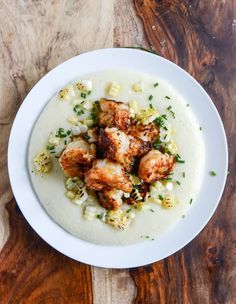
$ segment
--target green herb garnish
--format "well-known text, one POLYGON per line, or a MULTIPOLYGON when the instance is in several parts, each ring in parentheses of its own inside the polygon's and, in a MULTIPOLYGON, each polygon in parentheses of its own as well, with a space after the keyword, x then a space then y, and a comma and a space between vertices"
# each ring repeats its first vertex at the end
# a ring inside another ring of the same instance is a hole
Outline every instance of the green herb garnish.
POLYGON ((48 145, 47 144, 46 149, 50 151, 55 149, 55 146, 51 145, 48 145))
POLYGON ((183 174, 183 178, 185 178, 185 172, 183 172, 182 176, 183 174))
POLYGON ((83 135, 84 140, 88 141, 91 137, 90 136, 85 134, 86 135, 83 135))
POLYGON ((63 138, 67 136, 67 135, 66 131, 62 128, 59 128, 55 135, 55 137, 63 138))
POLYGON ((97 219, 101 219, 100 220, 102 219, 102 215, 101 214, 97 214, 97 219))
POLYGON ((193 199, 191 197, 189 204, 192 204, 193 199))
POLYGON ((153 105, 151 104, 149 104, 149 106, 152 110, 153 109, 153 105))
POLYGON ((156 83, 155 82, 153 86, 156 87, 160 84, 157 82, 156 83))
POLYGON ((210 175, 212 176, 216 176, 217 175, 215 171, 210 171, 210 175))
POLYGON ((167 109, 171 114, 173 117, 174 118, 175 118, 175 114, 172 110, 172 106, 168 106, 167 109))
POLYGON ((151 207, 149 210, 154 213, 155 212, 151 207))
POLYGON ((199 128, 200 132, 202 129, 201 125, 199 128))
POLYGON ((73 108, 74 111, 78 116, 84 114, 84 111, 83 106, 82 106, 78 104, 74 106, 76 107, 73 108))
POLYGON ((153 99, 153 95, 150 95, 148 99, 151 101, 153 99))
POLYGON ((181 159, 180 155, 178 154, 176 154, 175 159, 176 162, 179 163, 185 163, 185 161, 181 159))
POLYGON ((157 197, 161 200, 163 200, 164 199, 162 195, 160 195, 157 197))
POLYGON ((165 126, 165 121, 164 120, 166 119, 166 115, 162 115, 157 117, 156 117, 154 121, 155 124, 160 127, 164 128, 165 126))
POLYGON ((132 209, 130 207, 127 211, 126 209, 126 213, 128 213, 132 211, 132 209))
POLYGON ((86 98, 88 96, 86 94, 82 92, 81 95, 82 98, 86 98))
POLYGON ((176 181, 176 184, 180 185, 182 184, 178 181, 176 181))
POLYGON ((168 96, 165 96, 166 99, 172 99, 168 96))

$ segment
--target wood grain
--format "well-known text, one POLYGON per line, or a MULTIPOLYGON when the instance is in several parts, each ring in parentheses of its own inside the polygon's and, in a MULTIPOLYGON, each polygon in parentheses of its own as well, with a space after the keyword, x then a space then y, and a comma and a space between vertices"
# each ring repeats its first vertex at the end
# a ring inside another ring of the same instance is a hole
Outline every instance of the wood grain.
POLYGON ((142 20, 149 43, 157 53, 179 64, 197 79, 211 96, 221 115, 225 126, 229 145, 229 167, 230 173, 221 203, 213 217, 200 235, 181 251, 162 261, 148 266, 135 269, 130 271, 131 275, 135 281, 137 288, 137 296, 135 303, 216 303, 225 303, 229 304, 236 303, 236 229, 234 216, 236 209, 235 205, 236 197, 235 189, 236 181, 235 175, 236 171, 236 142, 235 137, 236 117, 235 113, 236 95, 236 59, 235 55, 236 39, 235 17, 236 9, 236 1, 181 1, 177 0, 149 1, 135 0, 135 6, 138 14, 142 20))
POLYGON ((8 210, 10 214, 10 228, 14 227, 11 231, 10 237, 6 245, 1 252, 0 259, 0 303, 9 303, 13 304, 26 303, 53 303, 58 304, 63 303, 92 303, 92 292, 90 267, 72 260, 60 254, 40 239, 26 222, 14 201, 11 201, 8 206, 8 210))

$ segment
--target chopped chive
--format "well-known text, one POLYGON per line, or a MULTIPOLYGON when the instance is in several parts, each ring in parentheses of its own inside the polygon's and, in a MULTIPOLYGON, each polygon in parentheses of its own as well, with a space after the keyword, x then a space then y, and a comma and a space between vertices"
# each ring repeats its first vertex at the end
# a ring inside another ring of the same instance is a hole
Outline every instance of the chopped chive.
POLYGON ((163 200, 164 199, 162 195, 160 195, 157 197, 161 200, 163 200))
POLYGON ((67 135, 70 135, 71 133, 71 131, 69 129, 67 132, 67 135))
POLYGON ((146 236, 146 238, 150 238, 150 236, 146 236))
POLYGON ((153 86, 156 87, 160 84, 157 82, 156 83, 155 82, 153 86))
POLYGON ((82 98, 86 98, 86 94, 82 92, 81 95, 82 98))
POLYGON ((176 181, 176 184, 180 185, 182 184, 178 181, 176 181))
POLYGON ((64 140, 64 144, 67 145, 67 140, 64 140))
POLYGON ((91 94, 91 90, 89 90, 87 94, 90 95, 91 94))
POLYGON ((175 114, 172 110, 172 106, 168 106, 167 109, 172 115, 174 119, 175 118, 175 114))
POLYGON ((191 197, 189 204, 192 204, 193 199, 191 197))
POLYGON ((55 137, 63 138, 67 136, 66 132, 63 128, 59 128, 55 135, 55 137))
POLYGON ((73 109, 75 113, 79 116, 79 115, 84 114, 84 110, 82 106, 78 104, 73 108, 73 109))
POLYGON ((151 104, 148 106, 152 109, 153 109, 153 105, 151 104))
POLYGON ((148 99, 151 101, 153 99, 153 95, 150 95, 148 99))
POLYGON ((164 137, 165 140, 167 136, 167 133, 164 137))
POLYGON ((183 178, 185 178, 185 172, 183 172, 182 176, 183 174, 183 178))
POLYGON ((216 176, 217 175, 215 171, 210 171, 210 175, 212 176, 216 176))
POLYGON ((53 150, 54 150, 55 146, 53 146, 47 145, 46 149, 50 151, 53 150))
POLYGON ((200 132, 202 129, 201 125, 199 128, 200 132))
POLYGON ((164 178, 163 181, 172 181, 172 178, 166 177, 168 178, 164 178))
POLYGON ((185 163, 185 161, 181 159, 180 155, 178 154, 176 154, 175 159, 176 162, 179 163, 185 163))
POLYGON ((185 105, 188 107, 189 107, 189 104, 185 105))
POLYGON ((153 238, 150 240, 154 241, 156 239, 153 238))
POLYGON ((169 129, 165 126, 162 128, 167 131, 169 129))
POLYGON ((90 136, 86 135, 83 136, 84 140, 88 141, 90 138, 90 136))
POLYGON ((172 99, 168 96, 165 96, 166 99, 172 99))
POLYGON ((131 207, 130 209, 126 210, 126 213, 128 213, 132 211, 131 207))
POLYGON ((150 207, 150 211, 154 213, 155 211, 151 208, 150 207))
POLYGON ((56 155, 55 158, 59 158, 60 157, 56 155))
POLYGON ((97 219, 101 219, 100 220, 102 219, 102 215, 101 214, 97 214, 97 219))
POLYGON ((182 215, 182 218, 185 218, 185 215, 182 215))

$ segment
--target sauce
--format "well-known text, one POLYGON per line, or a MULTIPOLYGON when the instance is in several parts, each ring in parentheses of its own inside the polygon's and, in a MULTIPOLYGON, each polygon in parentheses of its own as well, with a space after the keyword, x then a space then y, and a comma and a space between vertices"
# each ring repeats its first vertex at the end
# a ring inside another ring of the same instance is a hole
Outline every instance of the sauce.
POLYGON ((178 153, 185 162, 176 164, 172 178, 175 182, 172 192, 179 201, 173 209, 165 209, 154 203, 150 203, 151 209, 138 211, 135 218, 127 229, 120 231, 98 220, 89 221, 83 218, 83 207, 73 204, 65 195, 65 178, 57 159, 53 158, 53 170, 48 174, 41 175, 33 173, 33 158, 40 151, 45 149, 50 131, 60 128, 70 129, 72 125, 66 120, 75 114, 69 100, 60 101, 57 97, 52 98, 42 112, 34 127, 30 141, 28 162, 33 186, 40 201, 51 217, 60 225, 70 233, 80 238, 94 243, 114 245, 123 245, 154 239, 169 229, 174 229, 174 224, 180 221, 194 202, 200 189, 204 163, 204 144, 198 122, 188 106, 188 101, 183 99, 180 94, 165 82, 146 74, 128 70, 110 70, 87 75, 79 79, 87 79, 92 80, 93 86, 89 99, 98 100, 102 97, 110 98, 106 94, 110 81, 120 84, 121 88, 115 100, 125 102, 136 100, 141 108, 147 108, 151 103, 162 114, 166 114, 175 132, 172 138, 178 146, 178 153), (142 83, 142 92, 134 92, 132 86, 136 83, 142 83))

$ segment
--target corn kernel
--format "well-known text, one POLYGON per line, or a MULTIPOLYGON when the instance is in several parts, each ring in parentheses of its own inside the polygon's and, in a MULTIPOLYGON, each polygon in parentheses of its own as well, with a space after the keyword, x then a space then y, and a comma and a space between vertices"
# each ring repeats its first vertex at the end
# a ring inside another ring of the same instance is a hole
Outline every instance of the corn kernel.
POLYGON ((108 95, 112 97, 116 97, 117 96, 119 92, 121 87, 118 83, 114 82, 110 82, 112 83, 108 86, 107 92, 107 96, 108 95))

